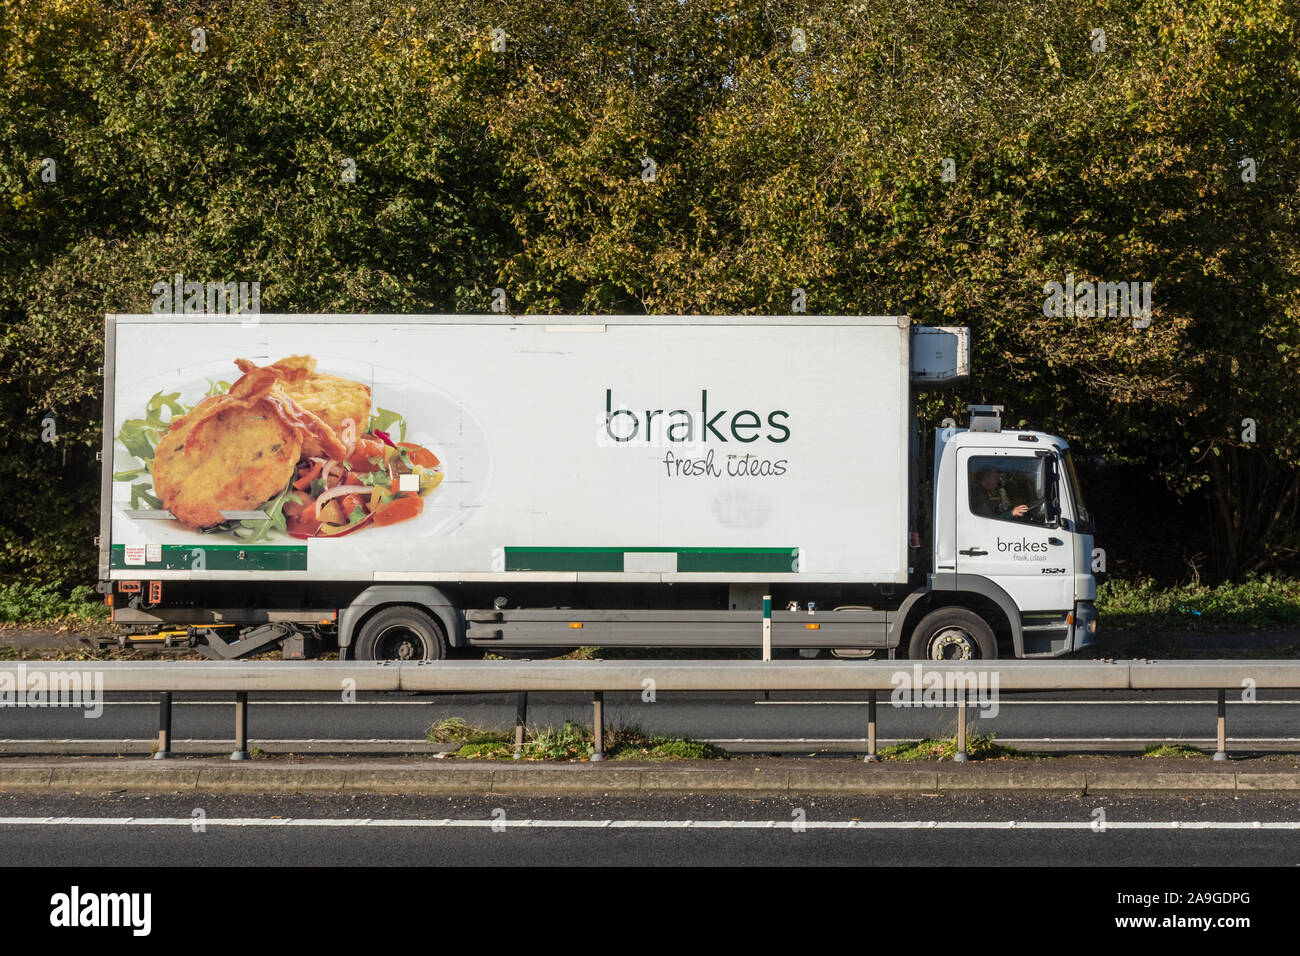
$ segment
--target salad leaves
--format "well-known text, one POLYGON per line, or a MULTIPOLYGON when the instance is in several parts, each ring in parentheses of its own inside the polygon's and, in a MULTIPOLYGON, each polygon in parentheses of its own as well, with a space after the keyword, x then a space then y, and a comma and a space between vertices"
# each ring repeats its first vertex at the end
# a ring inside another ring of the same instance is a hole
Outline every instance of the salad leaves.
POLYGON ((173 419, 185 414, 192 408, 179 402, 180 392, 158 392, 148 401, 145 417, 126 420, 116 437, 131 456, 142 462, 142 467, 113 474, 113 481, 127 481, 144 474, 150 474, 157 444, 173 419), (164 419, 162 413, 165 408, 169 415, 164 419))
POLYGON ((405 441, 406 433, 406 424, 404 419, 399 413, 377 407, 374 412, 370 415, 364 432, 373 434, 377 432, 391 433, 392 425, 397 424, 399 431, 398 441, 405 441))

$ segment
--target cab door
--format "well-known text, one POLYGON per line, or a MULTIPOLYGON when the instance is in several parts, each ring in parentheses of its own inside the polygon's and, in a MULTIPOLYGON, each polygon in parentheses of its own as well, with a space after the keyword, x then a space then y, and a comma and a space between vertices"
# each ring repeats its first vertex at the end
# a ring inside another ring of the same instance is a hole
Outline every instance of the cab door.
POLYGON ((1004 448, 966 447, 959 449, 956 488, 956 571, 960 574, 978 574, 994 582, 1010 595, 1023 613, 1039 611, 1071 611, 1074 604, 1074 550, 1067 535, 1057 526, 1060 513, 1059 476, 1055 453, 1004 448), (1023 515, 1014 513, 1023 504, 1023 515))

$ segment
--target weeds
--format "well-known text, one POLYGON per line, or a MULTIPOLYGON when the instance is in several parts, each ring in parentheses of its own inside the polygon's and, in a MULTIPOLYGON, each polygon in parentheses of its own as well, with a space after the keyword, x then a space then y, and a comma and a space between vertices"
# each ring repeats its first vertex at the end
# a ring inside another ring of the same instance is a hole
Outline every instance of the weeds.
POLYGON ((1150 744, 1145 749, 1142 757, 1178 757, 1190 759, 1208 756, 1204 752, 1196 748, 1181 745, 1161 744, 1150 744))
MULTIPOLYGON (((900 743, 879 749, 878 756, 883 760, 916 761, 951 760, 957 752, 955 736, 951 738, 932 739, 900 743)), ((1019 751, 996 743, 994 734, 982 735, 967 735, 967 754, 973 760, 1005 758, 1016 758, 1022 756, 1019 751)))
MULTIPOLYGON (((606 728, 604 744, 606 759, 655 761, 725 759, 730 756, 725 750, 704 742, 691 739, 648 735, 637 726, 606 728)), ((595 750, 591 728, 567 720, 560 728, 526 728, 520 759, 538 761, 589 761, 595 750)), ((454 717, 442 720, 428 729, 427 738, 430 742, 460 744, 451 756, 469 759, 514 759, 513 733, 474 728, 461 718, 454 717)))
POLYGON ((463 718, 451 717, 443 720, 429 728, 425 738, 431 743, 458 743, 464 746, 474 746, 509 743, 512 739, 506 732, 480 730, 469 725, 463 718))

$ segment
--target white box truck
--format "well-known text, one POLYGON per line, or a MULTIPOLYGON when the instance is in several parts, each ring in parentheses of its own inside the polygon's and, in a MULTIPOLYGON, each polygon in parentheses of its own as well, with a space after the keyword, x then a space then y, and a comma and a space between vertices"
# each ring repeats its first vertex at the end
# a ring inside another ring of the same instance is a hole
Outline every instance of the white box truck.
POLYGON ((1001 431, 997 407, 973 406, 972 427, 927 429, 915 419, 914 389, 958 385, 969 376, 968 330, 913 326, 907 317, 749 316, 259 315, 107 315, 100 576, 115 618, 142 639, 189 643, 218 658, 281 647, 292 658, 333 646, 353 659, 438 659, 464 648, 533 655, 575 646, 759 648, 765 598, 770 598, 771 645, 809 655, 969 658, 1058 656, 1093 644, 1097 625, 1090 522, 1066 442, 1043 432, 1001 431))

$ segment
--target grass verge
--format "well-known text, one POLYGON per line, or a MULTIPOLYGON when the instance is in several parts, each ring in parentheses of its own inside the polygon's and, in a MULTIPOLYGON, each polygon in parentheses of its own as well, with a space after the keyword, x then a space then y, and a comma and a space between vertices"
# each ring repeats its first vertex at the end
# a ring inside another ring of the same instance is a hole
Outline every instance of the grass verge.
MULTIPOLYGON (((605 759, 655 761, 728 759, 730 755, 724 750, 708 743, 691 739, 649 735, 636 726, 605 728, 605 759)), ((426 738, 433 743, 460 744, 450 756, 468 759, 514 759, 514 737, 512 732, 474 728, 460 717, 443 719, 429 728, 426 738)), ((526 728, 520 759, 535 761, 589 761, 594 751, 593 734, 589 727, 566 721, 561 728, 526 728)))
MULTIPOLYGON (((904 742, 881 748, 877 754, 882 760, 919 761, 951 760, 957 752, 955 736, 951 738, 929 738, 918 741, 904 742)), ((1027 757, 1016 749, 996 743, 994 735, 976 735, 967 736, 967 753, 972 760, 1022 758, 1027 757)))

